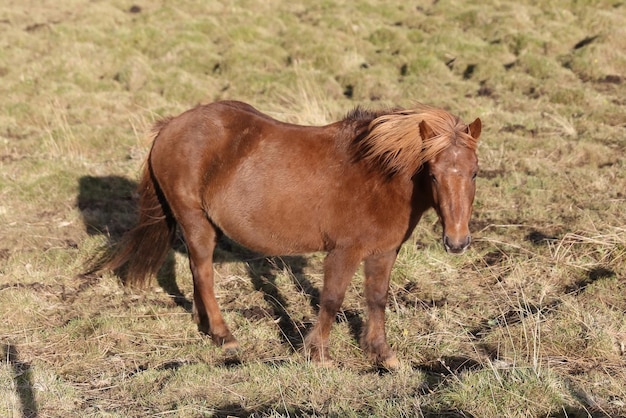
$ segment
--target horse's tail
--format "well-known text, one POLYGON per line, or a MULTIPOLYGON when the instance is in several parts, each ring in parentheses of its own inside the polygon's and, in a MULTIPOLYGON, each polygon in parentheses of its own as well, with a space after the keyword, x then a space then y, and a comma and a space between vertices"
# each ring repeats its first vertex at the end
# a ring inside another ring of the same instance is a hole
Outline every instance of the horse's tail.
MULTIPOLYGON (((144 165, 142 176, 138 187, 139 199, 138 205, 139 219, 138 224, 124 235, 121 242, 114 247, 98 264, 92 271, 110 270, 118 274, 124 284, 133 287, 143 287, 156 275, 166 258, 175 237, 177 223, 153 173, 149 156, 144 165)), ((155 135, 168 122, 163 120, 155 126, 155 135)))

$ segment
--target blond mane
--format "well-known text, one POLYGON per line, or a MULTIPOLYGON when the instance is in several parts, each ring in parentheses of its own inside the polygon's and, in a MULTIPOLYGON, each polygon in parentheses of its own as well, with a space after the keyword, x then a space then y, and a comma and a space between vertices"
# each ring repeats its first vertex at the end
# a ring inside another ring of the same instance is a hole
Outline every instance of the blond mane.
POLYGON ((460 145, 475 150, 478 142, 469 133, 468 126, 457 117, 442 109, 419 104, 415 109, 399 110, 378 116, 371 121, 364 136, 355 143, 357 156, 361 159, 391 175, 402 173, 415 174, 425 162, 433 158, 451 145, 460 145), (420 131, 420 124, 423 120, 435 134, 424 141, 420 131))

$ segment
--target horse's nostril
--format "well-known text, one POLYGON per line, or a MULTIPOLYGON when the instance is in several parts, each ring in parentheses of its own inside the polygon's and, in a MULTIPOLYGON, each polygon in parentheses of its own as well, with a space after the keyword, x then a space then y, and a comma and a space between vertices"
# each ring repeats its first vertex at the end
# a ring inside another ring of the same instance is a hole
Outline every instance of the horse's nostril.
POLYGON ((467 235, 464 239, 454 242, 456 241, 451 240, 449 236, 444 235, 443 239, 443 243, 446 250, 451 253, 461 253, 465 251, 471 242, 471 236, 467 235))

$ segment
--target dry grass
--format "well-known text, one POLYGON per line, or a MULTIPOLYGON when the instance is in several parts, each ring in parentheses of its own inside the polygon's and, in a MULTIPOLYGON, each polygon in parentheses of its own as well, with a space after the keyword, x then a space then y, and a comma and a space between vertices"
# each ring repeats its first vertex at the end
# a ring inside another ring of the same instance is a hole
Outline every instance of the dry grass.
POLYGON ((0 5, 0 237, 0 416, 54 417, 81 416, 418 416, 481 417, 520 416, 626 417, 626 210, 626 124, 626 5, 608 1, 500 2, 318 2, 182 1, 170 6, 161 2, 28 2, 0 5), (451 258, 442 249, 435 215, 427 214, 402 250, 392 277, 387 324, 388 336, 404 366, 392 374, 373 369, 358 347, 357 336, 363 321, 362 276, 355 277, 333 332, 331 349, 340 366, 327 370, 308 363, 296 350, 316 313, 315 303, 321 284, 321 255, 265 259, 228 244, 217 249, 218 294, 226 318, 243 346, 240 359, 230 358, 197 331, 190 318, 191 280, 184 251, 173 251, 151 292, 138 293, 122 288, 114 276, 81 278, 82 267, 100 246, 118 238, 132 223, 134 182, 147 149, 146 133, 154 120, 204 102, 227 98, 244 100, 277 117, 306 125, 335 121, 357 104, 369 107, 412 106, 416 100, 445 107, 468 121, 480 116, 485 126, 479 149, 481 171, 472 226, 476 240, 467 255, 451 258))

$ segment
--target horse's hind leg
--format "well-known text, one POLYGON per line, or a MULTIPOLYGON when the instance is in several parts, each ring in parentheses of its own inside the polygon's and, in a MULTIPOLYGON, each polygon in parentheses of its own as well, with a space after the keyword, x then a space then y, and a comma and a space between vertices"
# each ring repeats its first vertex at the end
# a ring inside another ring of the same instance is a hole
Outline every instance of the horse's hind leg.
POLYGON ((389 283, 391 270, 397 255, 397 251, 393 251, 385 253, 373 255, 365 259, 364 267, 365 273, 365 281, 364 285, 368 312, 368 318, 367 325, 363 333, 361 341, 362 347, 376 363, 388 368, 395 368, 399 365, 395 354, 386 341, 385 328, 385 309, 387 302, 389 283))
POLYGON ((183 231, 188 248, 190 267, 193 275, 194 293, 194 318, 198 325, 200 330, 209 334, 216 343, 227 349, 234 349, 238 347, 238 343, 228 328, 224 320, 215 297, 214 288, 213 254, 217 240, 217 230, 210 222, 203 211, 198 209, 187 209, 180 212, 178 219, 183 231))

